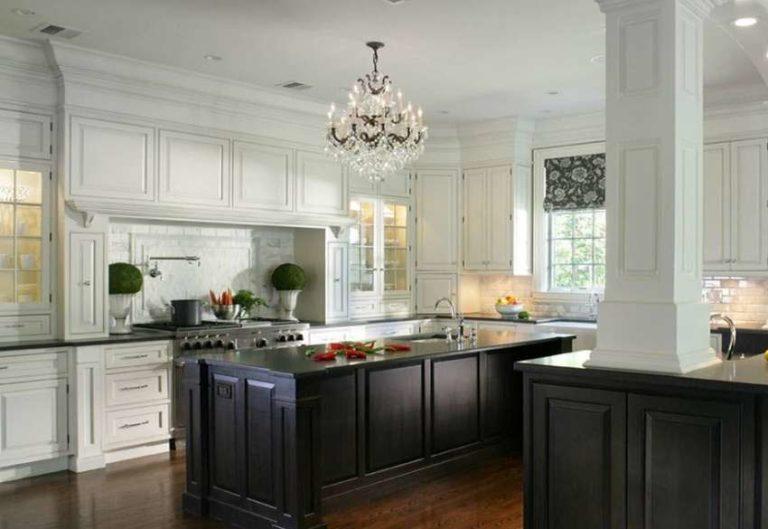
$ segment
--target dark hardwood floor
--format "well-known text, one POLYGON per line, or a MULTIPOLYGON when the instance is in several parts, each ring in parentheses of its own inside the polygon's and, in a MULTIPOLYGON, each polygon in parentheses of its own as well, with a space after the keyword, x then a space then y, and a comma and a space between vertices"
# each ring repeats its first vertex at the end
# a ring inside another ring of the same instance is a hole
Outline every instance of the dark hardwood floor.
MULTIPOLYGON (((180 496, 184 486, 184 458, 182 453, 174 456, 156 456, 111 465, 108 469, 79 474, 64 472, 0 485, 0 529, 166 529, 177 528, 200 529, 222 529, 225 525, 212 521, 186 517, 180 511, 180 496)), ((519 457, 503 457, 483 461, 472 467, 386 492, 382 491, 375 499, 350 502, 334 502, 324 515, 330 529, 468 529, 489 528, 522 529, 522 465, 519 457)))

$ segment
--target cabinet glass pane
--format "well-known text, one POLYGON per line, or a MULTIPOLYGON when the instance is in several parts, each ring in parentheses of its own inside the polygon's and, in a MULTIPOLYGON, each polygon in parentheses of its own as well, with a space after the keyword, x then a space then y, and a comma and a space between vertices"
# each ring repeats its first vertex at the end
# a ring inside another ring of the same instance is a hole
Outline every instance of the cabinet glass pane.
POLYGON ((42 172, 22 170, 0 169, 0 303, 41 303, 45 295, 43 291, 43 247, 45 234, 43 201, 45 180, 42 172))
POLYGON ((15 275, 14 271, 1 270, 0 273, 0 303, 12 303, 16 300, 14 298, 15 290, 15 275))
POLYGON ((12 236, 14 233, 14 210, 15 206, 10 204, 0 204, 0 236, 12 236))
POLYGON ((39 239, 17 239, 17 268, 20 270, 40 270, 42 244, 39 239))
POLYGON ((404 292, 408 290, 409 241, 408 236, 408 205, 391 202, 384 202, 382 209, 383 225, 383 239, 384 292, 404 292))
POLYGON ((37 271, 18 271, 17 303, 37 303, 41 302, 42 295, 41 294, 42 287, 41 272, 37 271))
POLYGON ((24 206, 20 205, 16 207, 16 235, 22 237, 40 237, 42 233, 42 208, 39 206, 24 206))
POLYGON ((350 228, 350 289, 354 292, 361 292, 372 293, 375 289, 375 225, 376 203, 370 200, 360 199, 352 199, 350 203, 350 215, 356 221, 350 228))
POLYGON ((22 171, 16 171, 16 201, 21 203, 32 204, 42 204, 42 175, 40 172, 22 171))
POLYGON ((0 202, 13 202, 15 194, 15 182, 14 171, 9 169, 0 169, 0 202))

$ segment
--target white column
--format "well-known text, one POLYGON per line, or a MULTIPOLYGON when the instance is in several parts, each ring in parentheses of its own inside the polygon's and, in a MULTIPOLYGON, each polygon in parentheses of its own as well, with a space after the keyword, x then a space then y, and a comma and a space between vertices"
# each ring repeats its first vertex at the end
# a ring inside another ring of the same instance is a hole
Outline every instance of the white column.
POLYGON ((718 361, 709 345, 708 306, 701 302, 702 234, 702 22, 713 5, 712 0, 597 0, 606 17, 606 122, 607 177, 606 188, 607 226, 607 270, 605 298, 599 309, 597 346, 589 361, 591 365, 677 373, 689 371, 718 361))

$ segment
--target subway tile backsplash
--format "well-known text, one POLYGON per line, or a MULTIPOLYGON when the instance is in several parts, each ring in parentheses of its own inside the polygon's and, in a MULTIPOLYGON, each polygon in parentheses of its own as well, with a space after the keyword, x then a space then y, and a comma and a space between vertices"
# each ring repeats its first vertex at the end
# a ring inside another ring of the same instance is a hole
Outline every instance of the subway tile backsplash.
MULTIPOLYGON (((209 289, 219 292, 226 288, 251 290, 266 299, 271 306, 277 306, 277 297, 270 284, 270 274, 276 265, 294 260, 294 230, 290 228, 268 227, 224 227, 152 222, 113 222, 110 227, 109 262, 130 262, 143 269, 145 282, 142 292, 134 298, 133 322, 144 322, 169 318, 167 304, 171 299, 194 298, 206 299, 209 289), (152 256, 183 256, 196 255, 201 258, 199 265, 182 261, 157 261, 163 278, 153 278, 148 275, 148 258, 152 256)), ((273 309, 262 309, 261 316, 275 316, 273 309)))
MULTIPOLYGON (((706 277, 703 281, 702 300, 712 304, 712 312, 724 312, 731 316, 738 325, 763 326, 768 320, 768 278, 706 277)), ((510 294, 516 295, 534 316, 551 315, 566 317, 589 317, 593 312, 588 303, 570 303, 544 300, 534 296, 531 277, 523 276, 498 275, 481 275, 479 288, 480 296, 479 304, 481 312, 495 312, 495 302, 497 298, 510 294)))

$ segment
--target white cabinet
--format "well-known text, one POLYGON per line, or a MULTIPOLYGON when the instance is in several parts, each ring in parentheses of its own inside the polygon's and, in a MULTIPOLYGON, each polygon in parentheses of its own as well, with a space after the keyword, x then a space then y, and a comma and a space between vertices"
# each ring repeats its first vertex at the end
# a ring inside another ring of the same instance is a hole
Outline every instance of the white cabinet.
POLYGON ((228 206, 230 202, 230 141, 224 138, 172 131, 160 130, 159 173, 160 191, 159 196, 161 202, 189 205, 208 206, 228 206))
POLYGON ((764 139, 706 145, 704 153, 704 270, 709 271, 768 271, 768 141, 764 139))
POLYGON ((106 274, 105 247, 105 237, 104 233, 79 232, 71 232, 69 243, 69 299, 67 314, 70 335, 97 334, 106 333, 107 329, 105 323, 105 300, 106 292, 105 278, 106 274))
POLYGON ((411 193, 411 175, 408 171, 402 170, 386 176, 382 181, 376 182, 355 173, 350 173, 349 180, 349 188, 351 192, 368 195, 381 195, 389 197, 393 197, 408 198, 411 193))
POLYGON ((9 466, 56 457, 64 454, 68 451, 67 434, 67 383, 64 377, 45 380, 4 384, 0 384, 0 466, 9 466))
POLYGON ((419 170, 414 177, 416 208, 416 270, 443 271, 455 271, 457 267, 458 244, 457 172, 449 170, 419 170))
POLYGON ((151 201, 155 199, 155 129, 151 127, 75 116, 70 120, 70 150, 69 195, 73 197, 83 197, 151 201))
POLYGON ((50 116, 39 114, 6 110, 0 110, 0 156, 42 159, 47 160, 52 158, 52 122, 50 116))
POLYGON ((332 242, 328 244, 327 255, 327 300, 326 319, 338 321, 348 318, 349 298, 349 294, 348 289, 349 285, 348 270, 349 266, 348 253, 349 249, 347 244, 342 242, 332 242))
POLYGON ((0 353, 0 468, 54 458, 68 453, 68 401, 67 396, 68 350, 41 349, 37 350, 11 351, 0 353))
POLYGON ((530 273, 530 237, 529 233, 531 225, 530 186, 526 178, 526 172, 521 171, 518 177, 514 175, 511 165, 485 168, 469 169, 465 171, 463 176, 464 204, 464 249, 463 268, 469 271, 510 271, 518 275, 530 273), (516 185, 519 176, 521 183, 516 185))
POLYGON ((435 304, 441 297, 447 297, 457 304, 457 291, 458 277, 456 274, 440 273, 417 273, 415 281, 415 311, 418 313, 429 313, 436 312, 445 313, 450 312, 446 304, 442 304, 439 310, 435 311, 435 304))
POLYGON ((239 208, 257 209, 271 211, 292 211, 294 207, 294 185, 293 152, 291 148, 256 143, 235 141, 234 146, 234 207, 239 208))
POLYGON ((346 172, 341 165, 324 154, 306 151, 296 151, 297 173, 296 192, 297 198, 297 212, 304 213, 330 215, 347 215, 347 189, 346 172))

